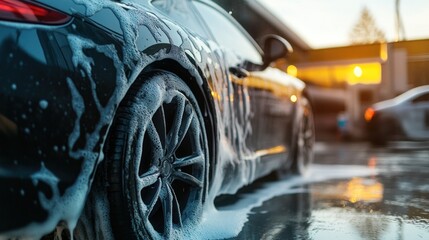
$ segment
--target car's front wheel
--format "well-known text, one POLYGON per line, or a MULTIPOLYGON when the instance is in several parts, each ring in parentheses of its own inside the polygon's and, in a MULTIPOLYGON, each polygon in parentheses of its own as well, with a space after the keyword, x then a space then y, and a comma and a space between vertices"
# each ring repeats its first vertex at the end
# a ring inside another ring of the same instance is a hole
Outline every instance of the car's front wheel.
POLYGON ((207 195, 209 157, 207 137, 203 117, 193 93, 185 83, 175 75, 168 73, 157 73, 145 77, 144 81, 140 84, 132 87, 128 95, 120 105, 111 131, 106 159, 107 163, 108 195, 113 232, 117 239, 167 239, 174 238, 181 230, 190 226, 200 218, 203 204, 207 195))

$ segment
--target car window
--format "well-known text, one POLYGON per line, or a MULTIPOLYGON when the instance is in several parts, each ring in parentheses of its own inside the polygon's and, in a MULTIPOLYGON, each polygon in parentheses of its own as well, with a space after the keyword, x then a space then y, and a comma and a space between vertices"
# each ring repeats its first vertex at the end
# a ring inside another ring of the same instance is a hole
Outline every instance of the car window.
POLYGON ((213 7, 201 2, 195 1, 194 4, 203 19, 206 23, 212 33, 214 38, 221 46, 225 47, 236 54, 240 57, 255 64, 262 64, 262 58, 260 53, 257 48, 253 42, 239 25, 226 13, 214 8, 213 7))
POLYGON ((429 103, 429 93, 427 93, 422 95, 421 95, 414 99, 412 101, 413 104, 422 103, 424 102, 429 103))

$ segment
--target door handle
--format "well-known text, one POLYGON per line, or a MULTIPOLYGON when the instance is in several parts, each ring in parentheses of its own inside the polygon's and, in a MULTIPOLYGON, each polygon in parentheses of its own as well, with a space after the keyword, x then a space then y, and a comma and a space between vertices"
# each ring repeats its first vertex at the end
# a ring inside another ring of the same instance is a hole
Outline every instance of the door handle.
POLYGON ((249 76, 249 72, 246 70, 240 67, 230 67, 229 69, 230 73, 231 73, 237 77, 240 78, 244 78, 249 76))

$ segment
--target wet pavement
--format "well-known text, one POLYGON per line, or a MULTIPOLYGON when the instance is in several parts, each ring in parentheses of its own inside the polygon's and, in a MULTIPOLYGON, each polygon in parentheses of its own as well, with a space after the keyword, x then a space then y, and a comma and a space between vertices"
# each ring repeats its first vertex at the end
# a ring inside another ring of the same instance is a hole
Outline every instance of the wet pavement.
POLYGON ((291 176, 287 179, 280 181, 265 179, 243 189, 237 194, 233 196, 221 197, 216 203, 219 210, 234 210, 238 212, 247 206, 249 210, 246 214, 247 220, 242 227, 237 237, 232 239, 358 239, 429 239, 429 143, 417 143, 401 142, 392 144, 385 148, 371 148, 367 143, 317 143, 316 150, 315 164, 306 177, 291 176), (259 199, 259 203, 253 199, 259 199))

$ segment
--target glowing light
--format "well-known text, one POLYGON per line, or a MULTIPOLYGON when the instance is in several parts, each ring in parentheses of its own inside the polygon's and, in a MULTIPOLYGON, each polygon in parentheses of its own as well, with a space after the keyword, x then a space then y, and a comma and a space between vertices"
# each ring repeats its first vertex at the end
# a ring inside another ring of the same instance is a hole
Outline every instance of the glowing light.
POLYGON ((380 49, 380 57, 382 61, 386 61, 388 58, 388 52, 387 43, 382 43, 380 49))
POLYGON ((353 69, 354 75, 358 78, 360 78, 362 76, 363 72, 361 67, 357 66, 355 66, 354 71, 353 69))
POLYGON ((211 91, 211 94, 214 99, 219 100, 221 99, 220 95, 215 91, 211 91))
POLYGON ((375 114, 375 112, 373 108, 369 108, 367 109, 366 110, 364 116, 364 117, 367 122, 371 121, 375 114))
POLYGON ((292 76, 295 77, 297 77, 298 73, 298 71, 297 67, 293 65, 289 65, 287 68, 287 73, 292 76))
POLYGON ((295 95, 291 95, 290 100, 291 102, 295 103, 297 100, 297 96, 295 95))

